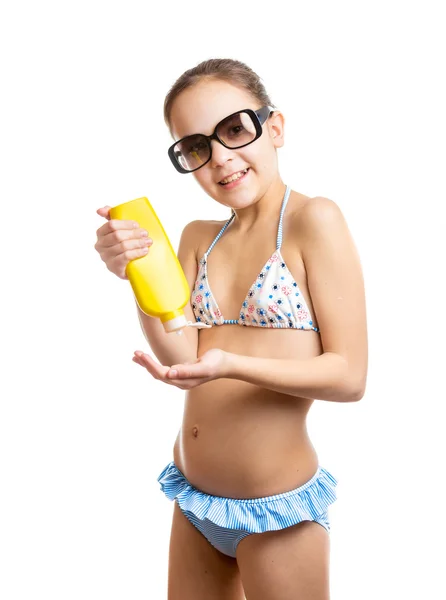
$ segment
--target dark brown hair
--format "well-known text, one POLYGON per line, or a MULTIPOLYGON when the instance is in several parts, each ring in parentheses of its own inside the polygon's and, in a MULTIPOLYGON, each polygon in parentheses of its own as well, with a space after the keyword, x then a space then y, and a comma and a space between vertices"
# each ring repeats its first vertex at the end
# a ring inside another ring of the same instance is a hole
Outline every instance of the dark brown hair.
POLYGON ((170 121, 172 105, 175 99, 181 92, 197 83, 203 79, 218 79, 226 81, 247 91, 251 96, 259 101, 262 106, 267 105, 275 107, 272 103, 268 94, 260 78, 252 69, 242 62, 231 59, 209 59, 186 71, 178 78, 169 91, 165 99, 164 106, 164 119, 170 130, 170 121))

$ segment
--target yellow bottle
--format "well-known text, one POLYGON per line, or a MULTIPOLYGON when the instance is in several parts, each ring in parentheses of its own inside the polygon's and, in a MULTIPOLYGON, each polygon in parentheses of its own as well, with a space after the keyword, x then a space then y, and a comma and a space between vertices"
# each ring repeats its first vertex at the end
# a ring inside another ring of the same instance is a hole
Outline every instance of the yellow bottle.
POLYGON ((180 263, 160 221, 150 203, 145 196, 116 206, 110 209, 110 218, 132 220, 138 223, 140 227, 148 231, 149 235, 153 242, 145 256, 130 261, 126 268, 126 273, 131 285, 137 302, 141 310, 149 316, 160 318, 166 332, 181 331, 185 326, 204 327, 209 327, 199 322, 193 323, 187 320, 183 308, 189 300, 190 294, 189 286, 180 263))

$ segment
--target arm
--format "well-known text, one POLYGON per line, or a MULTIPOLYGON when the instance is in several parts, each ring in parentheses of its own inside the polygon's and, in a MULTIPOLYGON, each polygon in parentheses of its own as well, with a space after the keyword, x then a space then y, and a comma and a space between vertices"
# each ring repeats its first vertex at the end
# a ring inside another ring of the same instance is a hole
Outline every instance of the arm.
MULTIPOLYGON (((187 327, 183 329, 183 335, 178 335, 174 333, 166 333, 162 324, 158 318, 151 317, 142 312, 136 303, 140 324, 146 339, 154 353, 162 365, 193 362, 197 359, 198 333, 197 329, 187 327)), ((192 289, 197 273, 196 246, 198 221, 193 221, 184 228, 181 236, 177 255, 186 277, 190 289, 192 289)), ((183 309, 188 320, 195 321, 189 301, 183 309)))
POLYGON ((257 358, 225 353, 224 359, 223 376, 244 381, 285 394, 338 402, 361 400, 364 394, 367 374, 367 334, 364 286, 359 258, 346 223, 340 210, 334 202, 326 198, 314 198, 300 211, 298 224, 294 226, 294 235, 300 240, 310 293, 320 331, 323 354, 306 360, 257 358))

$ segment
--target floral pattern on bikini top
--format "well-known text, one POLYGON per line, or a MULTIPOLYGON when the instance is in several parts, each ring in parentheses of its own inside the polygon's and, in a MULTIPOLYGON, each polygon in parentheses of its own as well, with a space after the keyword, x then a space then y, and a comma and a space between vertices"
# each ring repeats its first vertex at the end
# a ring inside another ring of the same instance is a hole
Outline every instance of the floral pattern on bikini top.
POLYGON ((207 267, 208 257, 215 244, 223 234, 234 218, 234 213, 224 226, 200 261, 197 277, 191 297, 192 308, 197 321, 210 325, 237 324, 245 326, 272 328, 289 328, 319 331, 314 325, 308 306, 297 284, 283 259, 280 249, 282 240, 282 221, 284 211, 291 189, 287 187, 282 206, 280 218, 276 250, 268 260, 250 288, 242 304, 238 319, 226 320, 220 310, 210 288, 207 273, 207 267))

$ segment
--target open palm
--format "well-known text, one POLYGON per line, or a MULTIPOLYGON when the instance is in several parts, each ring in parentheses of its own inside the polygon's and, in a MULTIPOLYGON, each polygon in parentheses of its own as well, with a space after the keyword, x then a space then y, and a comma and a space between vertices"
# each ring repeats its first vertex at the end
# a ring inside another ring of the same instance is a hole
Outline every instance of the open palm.
POLYGON ((170 367, 164 366, 157 362, 149 355, 141 351, 135 351, 133 361, 143 367, 156 379, 183 389, 190 389, 209 381, 220 378, 225 376, 225 352, 219 349, 211 349, 205 353, 194 362, 174 365, 170 367))

